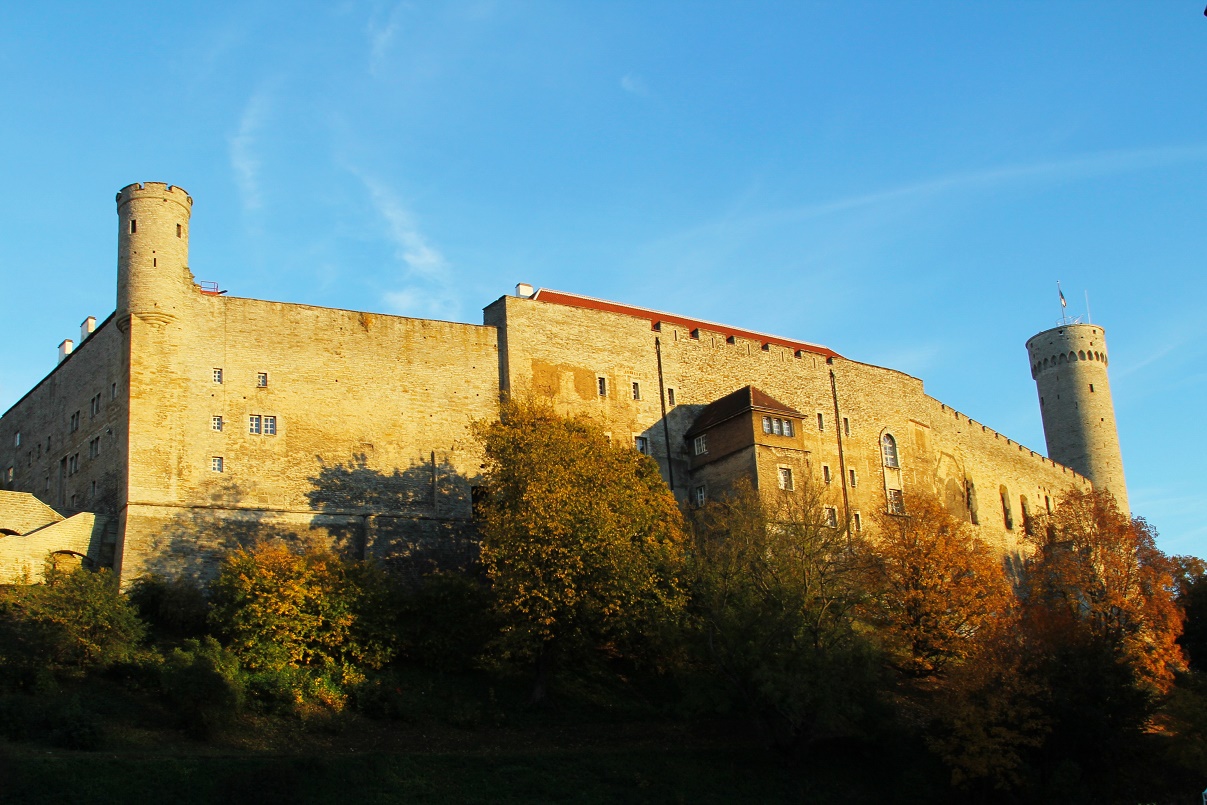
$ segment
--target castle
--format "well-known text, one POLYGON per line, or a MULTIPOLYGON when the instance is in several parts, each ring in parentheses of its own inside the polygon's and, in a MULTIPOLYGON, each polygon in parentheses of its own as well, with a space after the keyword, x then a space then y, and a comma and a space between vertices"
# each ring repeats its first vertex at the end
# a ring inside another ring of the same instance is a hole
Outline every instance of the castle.
POLYGON ((933 493, 1003 553, 1018 552, 1032 512, 1050 510, 1069 489, 1108 488, 1126 509, 1126 493, 1107 376, 1107 351, 1101 326, 1070 324, 1040 333, 1027 344, 1050 452, 1047 458, 925 394, 921 380, 894 370, 853 361, 826 347, 617 303, 523 285, 485 308, 481 326, 233 297, 195 280, 187 261, 192 198, 178 186, 132 183, 118 192, 117 310, 99 325, 87 318, 77 344, 63 342, 57 367, 0 418, 0 550, 0 582, 36 576, 48 551, 114 567, 125 582, 144 573, 208 575, 223 552, 264 535, 316 538, 359 555, 391 561, 454 561, 472 551, 472 505, 483 462, 470 423, 494 417, 500 391, 547 395, 560 411, 591 414, 610 436, 654 456, 677 498, 697 504, 745 476, 764 489, 794 490, 808 477, 826 486, 830 520, 860 531, 871 511, 901 511, 910 490, 933 493), (46 526, 16 525, 17 501, 45 508, 46 526), (79 513, 94 516, 57 543, 45 528, 79 513))

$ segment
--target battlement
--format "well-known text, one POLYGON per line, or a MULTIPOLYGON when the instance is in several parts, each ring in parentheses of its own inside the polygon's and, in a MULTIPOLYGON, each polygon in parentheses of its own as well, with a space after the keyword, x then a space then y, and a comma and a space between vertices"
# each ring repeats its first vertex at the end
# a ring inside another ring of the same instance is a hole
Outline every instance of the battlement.
POLYGON ((155 198, 175 201, 187 210, 191 212, 193 200, 183 188, 161 182, 140 182, 125 186, 116 194, 116 202, 119 209, 126 203, 134 199, 155 198))

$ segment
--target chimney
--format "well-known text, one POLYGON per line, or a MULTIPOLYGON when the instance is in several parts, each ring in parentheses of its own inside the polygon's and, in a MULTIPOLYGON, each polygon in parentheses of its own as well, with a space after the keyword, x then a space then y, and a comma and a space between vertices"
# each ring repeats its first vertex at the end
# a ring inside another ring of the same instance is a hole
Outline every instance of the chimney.
POLYGON ((74 345, 72 339, 65 339, 59 346, 59 355, 58 360, 60 364, 65 359, 71 354, 74 345))
POLYGON ((531 298, 534 293, 534 289, 532 285, 525 283, 520 283, 516 285, 516 296, 523 298, 531 298))
POLYGON ((80 339, 81 343, 91 334, 95 331, 96 325, 96 318, 93 316, 89 316, 80 324, 80 339))

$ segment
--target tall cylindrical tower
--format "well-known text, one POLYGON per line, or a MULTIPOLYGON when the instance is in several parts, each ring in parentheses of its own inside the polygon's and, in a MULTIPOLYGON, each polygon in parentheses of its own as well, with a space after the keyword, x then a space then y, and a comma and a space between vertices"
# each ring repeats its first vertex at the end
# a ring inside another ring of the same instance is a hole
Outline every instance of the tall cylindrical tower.
POLYGON ((1037 385, 1049 457, 1089 478, 1097 489, 1106 489, 1114 495, 1122 511, 1129 512, 1124 472, 1107 372, 1109 361, 1103 328, 1098 325, 1071 323, 1041 332, 1027 341, 1032 374, 1037 385))
POLYGON ((192 199, 183 189, 158 182, 129 184, 116 195, 119 225, 117 323, 123 331, 127 330, 131 314, 152 324, 165 324, 175 319, 178 311, 192 289, 193 277, 188 268, 188 236, 192 199))

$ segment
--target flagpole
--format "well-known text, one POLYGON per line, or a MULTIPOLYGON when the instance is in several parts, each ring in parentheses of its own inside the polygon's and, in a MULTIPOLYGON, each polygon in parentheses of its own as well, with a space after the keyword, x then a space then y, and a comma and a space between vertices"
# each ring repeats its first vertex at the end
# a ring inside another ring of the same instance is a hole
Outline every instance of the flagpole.
POLYGON ((1085 297, 1087 314, 1087 324, 1092 324, 1092 318, 1090 310, 1090 305, 1088 295, 1088 288, 1085 292, 1085 297))

